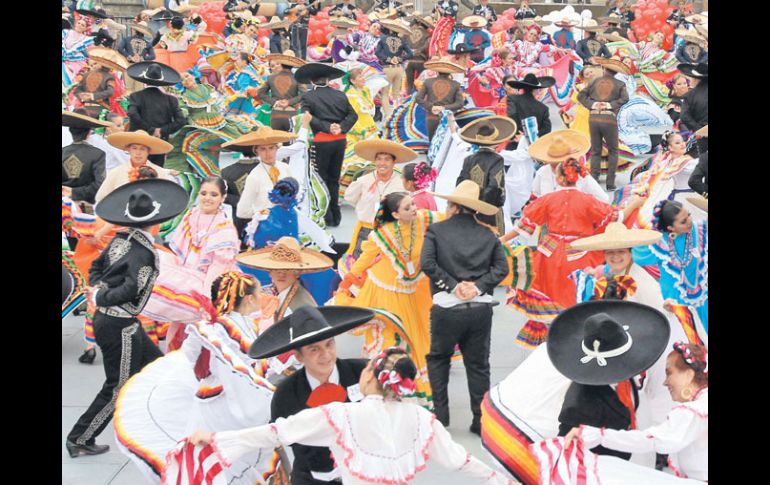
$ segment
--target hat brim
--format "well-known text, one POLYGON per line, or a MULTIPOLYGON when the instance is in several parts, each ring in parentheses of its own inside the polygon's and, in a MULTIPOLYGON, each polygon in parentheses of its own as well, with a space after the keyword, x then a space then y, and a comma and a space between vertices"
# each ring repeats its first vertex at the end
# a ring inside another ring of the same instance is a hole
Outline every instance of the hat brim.
POLYGON ((388 21, 382 20, 384 21, 380 21, 381 26, 384 27, 390 31, 402 34, 403 35, 410 35, 410 32, 408 28, 400 24, 393 21, 388 21))
POLYGON ((601 33, 604 32, 605 28, 601 26, 583 26, 578 28, 584 31, 587 32, 601 33))
POLYGON ((580 239, 574 241, 569 245, 573 249, 583 251, 592 251, 605 250, 624 249, 653 244, 660 240, 662 236, 660 232, 652 230, 640 229, 629 229, 619 234, 611 234, 604 233, 580 239))
POLYGON ((126 74, 133 79, 148 85, 155 86, 169 86, 177 84, 181 82, 181 76, 176 70, 169 66, 158 62, 150 61, 143 62, 139 62, 132 65, 126 70, 126 74), (162 74, 162 80, 147 78, 144 75, 149 66, 154 65, 152 64, 160 66, 162 74))
POLYGON ((446 50, 447 54, 455 55, 468 54, 472 54, 478 52, 482 50, 481 48, 469 48, 465 49, 450 49, 446 50))
POLYGON ((294 74, 296 81, 301 84, 307 84, 316 79, 325 78, 331 80, 340 78, 344 76, 345 72, 329 65, 318 63, 307 63, 297 69, 294 74))
POLYGON ((516 134, 517 126, 515 122, 509 118, 500 116, 487 116, 475 120, 463 127, 459 134, 461 139, 469 143, 487 146, 494 146, 511 139, 516 134), (479 138, 479 129, 487 123, 491 123, 498 130, 498 135, 494 139, 488 140, 479 138))
POLYGON ((605 385, 617 383, 635 376, 648 369, 658 360, 668 345, 671 330, 668 320, 661 312, 649 306, 634 302, 615 300, 597 300, 582 303, 565 310, 554 319, 549 330, 547 340, 547 350, 549 358, 556 369, 567 378, 579 384, 588 385, 605 385), (606 313, 622 325, 628 325, 627 331, 633 340, 631 348, 620 356, 606 358, 606 366, 599 366, 596 359, 584 364, 580 361, 585 355, 582 349, 584 334, 584 323, 587 318, 601 312, 606 313))
POLYGON ((293 67, 300 67, 308 63, 306 61, 292 56, 281 54, 271 54, 267 56, 266 55, 265 60, 269 62, 274 61, 278 61, 281 65, 285 65, 293 67))
POLYGON ((152 30, 147 27, 146 27, 139 25, 133 24, 129 24, 129 27, 134 31, 140 32, 145 35, 149 37, 153 36, 152 30))
POLYGON ((395 163, 399 164, 411 161, 417 158, 418 154, 410 148, 388 140, 376 139, 370 139, 357 142, 354 146, 354 150, 355 154, 364 159, 369 161, 373 161, 378 153, 388 153, 392 155, 396 158, 395 163))
POLYGON ((130 132, 121 132, 110 135, 106 138, 109 144, 119 149, 127 151, 129 146, 133 144, 143 145, 149 147, 151 155, 162 154, 168 153, 173 149, 173 145, 159 138, 142 133, 128 131, 130 132))
POLYGON ((248 353, 251 358, 260 359, 272 357, 283 353, 292 350, 334 337, 368 322, 374 318, 375 312, 366 308, 343 306, 325 306, 317 308, 330 325, 328 329, 311 335, 305 338, 300 337, 292 341, 291 336, 290 315, 280 320, 257 337, 251 346, 248 353))
POLYGON ((240 151, 235 149, 235 147, 249 147, 269 145, 280 144, 296 139, 297 135, 293 133, 285 132, 287 134, 273 132, 273 133, 267 136, 258 134, 257 130, 255 130, 223 144, 220 146, 224 149, 228 149, 232 151, 240 151))
POLYGON ((488 22, 486 18, 479 16, 470 16, 463 19, 461 23, 462 26, 468 28, 482 28, 487 26, 488 22), (475 22, 480 25, 470 25, 475 22))
POLYGON ((428 61, 424 63, 424 69, 435 71, 435 72, 447 74, 462 73, 466 70, 460 66, 446 61, 428 61))
POLYGON ((433 192, 428 192, 435 196, 476 211, 484 215, 492 216, 499 212, 500 208, 480 200, 462 196, 440 194, 433 192))
POLYGON ((594 56, 590 58, 592 64, 601 66, 602 67, 615 72, 619 72, 627 75, 632 73, 630 67, 623 63, 623 62, 616 59, 606 58, 598 56, 594 56))
POLYGON ((88 16, 94 18, 101 19, 105 19, 110 18, 106 14, 90 10, 84 9, 77 9, 74 11, 78 13, 81 15, 88 16))
POLYGON ((94 48, 89 51, 89 58, 94 61, 111 69, 125 72, 129 66, 129 63, 127 59, 116 51, 109 49, 104 49, 94 48), (111 58, 99 55, 99 51, 110 51, 106 53, 114 58, 111 58))
POLYGON ((708 213, 708 199, 703 197, 687 197, 686 200, 691 204, 704 212, 708 213))
POLYGON ((312 273, 326 270, 334 266, 333 260, 318 251, 307 248, 300 248, 300 262, 282 261, 278 261, 271 258, 272 249, 270 246, 253 251, 242 253, 236 256, 236 261, 241 265, 252 268, 269 271, 270 270, 298 270, 304 273, 312 273))
POLYGON ((686 76, 697 79, 704 79, 708 78, 708 72, 703 73, 696 70, 700 66, 697 64, 679 64, 677 67, 680 72, 686 76))
POLYGON ((558 130, 560 131, 552 132, 539 138, 529 147, 528 152, 532 158, 543 163, 547 163, 551 164, 560 163, 570 158, 578 158, 585 155, 590 148, 590 139, 582 133, 576 130, 558 130), (557 135, 565 139, 574 148, 570 153, 556 157, 548 154, 548 148, 557 135))
POLYGON ((174 218, 185 210, 189 202, 189 195, 185 189, 176 183, 166 179, 145 179, 132 182, 119 187, 97 203, 94 209, 96 215, 113 224, 128 227, 143 227, 158 224, 174 218), (139 188, 149 193, 154 200, 161 205, 156 216, 143 221, 133 221, 125 213, 130 196, 139 188))
POLYGON ((103 121, 82 114, 66 111, 62 111, 62 126, 66 127, 82 129, 89 128, 89 129, 114 126, 111 122, 103 121))
POLYGON ((543 89, 551 87, 556 84, 556 80, 552 77, 546 76, 544 77, 538 77, 538 84, 532 84, 519 80, 511 80, 507 82, 507 85, 513 88, 518 89, 543 89))

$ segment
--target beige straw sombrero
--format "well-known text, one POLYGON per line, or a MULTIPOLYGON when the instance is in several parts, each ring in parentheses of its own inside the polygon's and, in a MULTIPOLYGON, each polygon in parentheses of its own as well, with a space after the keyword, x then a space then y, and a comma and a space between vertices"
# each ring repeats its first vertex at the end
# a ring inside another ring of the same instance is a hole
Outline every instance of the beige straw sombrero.
POLYGON ((248 267, 265 270, 299 270, 306 273, 322 271, 333 266, 334 262, 329 258, 318 251, 307 248, 301 247, 298 241, 291 237, 283 236, 274 245, 254 251, 242 253, 235 257, 238 263, 248 267))
POLYGON ((250 146, 273 145, 296 139, 296 134, 280 130, 275 130, 268 126, 261 126, 258 129, 223 144, 222 145, 223 148, 234 146, 250 146))
POLYGON ((544 163, 560 163, 570 158, 578 158, 586 154, 590 147, 590 141, 588 137, 580 131, 568 129, 563 129, 545 135, 537 139, 528 149, 530 156, 534 159, 544 163))
POLYGON ((479 200, 480 190, 480 186, 476 183, 470 180, 465 180, 456 186, 453 192, 448 195, 431 192, 432 195, 442 198, 454 203, 474 210, 484 215, 495 215, 500 209, 491 204, 479 200))
POLYGON ((465 69, 461 66, 445 58, 441 58, 434 60, 430 60, 424 63, 424 68, 430 70, 441 73, 451 74, 456 73, 460 73, 465 72, 465 69))
POLYGON ((606 250, 629 248, 649 245, 658 241, 663 236, 660 232, 652 230, 640 229, 628 229, 623 223, 613 222, 607 225, 604 233, 576 240, 571 243, 571 248, 577 250, 583 251, 606 250))
POLYGON ((387 153, 396 157, 395 163, 399 164, 411 161, 418 157, 418 153, 407 147, 389 140, 379 139, 369 139, 357 142, 354 146, 355 154, 364 159, 370 161, 374 161, 377 153, 387 153))
POLYGON ((144 130, 115 133, 106 138, 109 144, 115 147, 126 151, 130 145, 135 144, 146 146, 150 148, 150 154, 164 154, 169 152, 173 149, 173 145, 159 138, 150 135, 144 130))

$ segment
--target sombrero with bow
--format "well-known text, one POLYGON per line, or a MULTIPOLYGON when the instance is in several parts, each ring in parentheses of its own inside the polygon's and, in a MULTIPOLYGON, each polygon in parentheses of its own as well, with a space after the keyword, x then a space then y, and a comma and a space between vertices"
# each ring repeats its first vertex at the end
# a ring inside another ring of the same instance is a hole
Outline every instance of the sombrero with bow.
POLYGON ((256 338, 249 349, 249 356, 255 359, 269 358, 289 351, 334 337, 370 321, 374 318, 375 314, 371 309, 346 306, 325 306, 321 307, 303 306, 294 311, 291 315, 280 320, 256 338))
POLYGON ((534 159, 544 163, 560 163, 570 158, 577 159, 586 154, 590 147, 590 141, 588 137, 580 131, 567 129, 552 132, 537 139, 528 149, 530 156, 534 159))
POLYGON ((132 182, 117 188, 95 205, 95 214, 108 222, 125 227, 143 227, 161 223, 175 217, 185 210, 189 201, 189 195, 184 188, 174 182, 163 179, 145 179, 132 182))
POLYGON ((181 76, 176 70, 169 66, 158 62, 150 61, 145 61, 133 64, 128 68, 126 72, 128 76, 135 80, 151 86, 171 86, 181 82, 181 76))
POLYGON ((509 118, 501 116, 489 116, 477 119, 463 127, 459 134, 460 138, 469 143, 486 146, 490 145, 492 146, 497 145, 512 138, 516 134, 517 126, 515 122, 509 118))
POLYGON ((556 369, 567 378, 579 384, 599 386, 617 383, 633 377, 650 368, 660 357, 667 347, 671 330, 668 320, 660 311, 640 303, 618 300, 595 300, 579 304, 565 310, 554 319, 548 332, 547 349, 549 358, 556 369))
POLYGON ((659 232, 654 230, 640 229, 628 229, 623 223, 613 222, 608 224, 604 232, 600 234, 576 240, 569 244, 572 249, 583 251, 608 250, 630 248, 641 246, 645 246, 656 243, 663 235, 659 232))

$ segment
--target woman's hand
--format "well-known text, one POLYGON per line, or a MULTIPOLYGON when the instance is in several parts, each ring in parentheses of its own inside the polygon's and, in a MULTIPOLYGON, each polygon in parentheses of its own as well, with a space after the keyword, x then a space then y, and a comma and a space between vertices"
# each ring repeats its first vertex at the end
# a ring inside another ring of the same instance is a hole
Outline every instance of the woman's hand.
POLYGON ((205 446, 213 442, 214 434, 210 432, 198 430, 191 434, 189 440, 193 445, 198 446, 205 446))
POLYGON ((311 121, 313 117, 311 113, 307 111, 306 111, 302 114, 301 123, 302 127, 305 128, 309 128, 310 124, 310 120, 311 121))
POLYGON ((673 312, 674 308, 674 306, 678 303, 673 299, 666 299, 663 304, 664 311, 665 310, 669 312, 673 312))
POLYGON ((565 447, 571 443, 574 439, 580 439, 580 433, 581 431, 579 427, 573 427, 565 437, 565 441, 564 443, 565 447))

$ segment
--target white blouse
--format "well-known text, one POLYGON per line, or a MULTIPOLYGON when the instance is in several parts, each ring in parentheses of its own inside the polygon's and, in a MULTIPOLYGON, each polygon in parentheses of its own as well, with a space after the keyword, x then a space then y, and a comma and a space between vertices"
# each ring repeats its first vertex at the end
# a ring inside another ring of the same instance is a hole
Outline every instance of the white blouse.
POLYGON ((708 389, 704 388, 696 395, 693 401, 678 404, 671 411, 663 423, 643 430, 622 430, 601 429, 589 426, 581 426, 581 436, 588 449, 600 445, 612 449, 625 452, 653 452, 670 455, 670 464, 678 475, 699 480, 708 481, 708 389))
POLYGON ((378 483, 406 484, 425 468, 430 457, 442 465, 486 484, 507 484, 511 482, 468 453, 462 446, 453 441, 450 435, 431 412, 413 404, 383 400, 381 396, 370 395, 358 403, 334 403, 305 410, 288 418, 279 418, 275 423, 242 430, 215 433, 213 444, 222 462, 227 465, 240 456, 257 448, 273 448, 282 444, 300 443, 304 445, 329 447, 340 472, 343 483, 347 485, 378 483))
MULTIPOLYGON (((537 170, 532 186, 532 193, 537 197, 541 197, 557 190, 559 186, 556 180, 555 174, 550 165, 546 164, 537 170)), ((575 187, 582 192, 592 195, 602 202, 610 203, 609 196, 592 176, 579 177, 575 187)))

